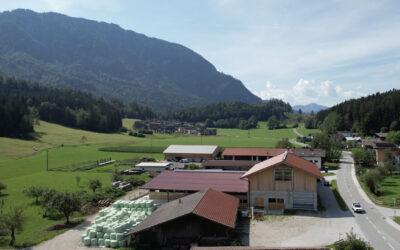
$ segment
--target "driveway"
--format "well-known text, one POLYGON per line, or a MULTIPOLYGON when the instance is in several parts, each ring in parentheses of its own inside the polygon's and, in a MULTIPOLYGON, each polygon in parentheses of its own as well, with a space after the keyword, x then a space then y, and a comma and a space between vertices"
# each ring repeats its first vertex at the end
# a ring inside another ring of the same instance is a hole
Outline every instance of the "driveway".
MULTIPOLYGON (((295 144, 302 147, 308 147, 309 145, 304 143, 298 142, 297 143, 296 139, 289 139, 289 142, 293 144, 295 144)), ((293 128, 293 132, 298 136, 302 137, 304 136, 297 131, 297 128, 293 128)))
POLYGON ((250 226, 250 246, 292 247, 298 246, 309 247, 325 246, 345 237, 345 234, 352 231, 363 237, 363 234, 355 221, 354 217, 350 211, 345 212, 340 209, 330 188, 318 183, 318 192, 321 202, 326 209, 324 213, 314 212, 301 212, 292 216, 267 216, 267 219, 263 221, 251 221, 250 226))

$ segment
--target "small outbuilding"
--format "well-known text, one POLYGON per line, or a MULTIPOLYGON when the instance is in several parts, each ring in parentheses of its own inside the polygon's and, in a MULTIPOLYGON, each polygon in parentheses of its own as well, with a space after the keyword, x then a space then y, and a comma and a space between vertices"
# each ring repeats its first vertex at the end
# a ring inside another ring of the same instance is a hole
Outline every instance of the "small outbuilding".
POLYGON ((236 228, 236 221, 239 204, 239 200, 235 197, 212 189, 208 189, 181 198, 162 205, 137 226, 132 229, 127 235, 131 235, 133 244, 137 246, 169 247, 174 246, 187 247, 194 243, 201 245, 225 245, 231 238, 231 232, 236 228))
POLYGON ((189 159, 190 161, 194 161, 199 162, 204 160, 215 159, 221 151, 219 147, 215 145, 170 145, 166 150, 165 148, 164 152, 165 159, 169 160, 171 159, 177 161, 184 159, 189 159))
POLYGON ((165 170, 169 170, 172 166, 173 164, 170 162, 142 162, 136 165, 136 169, 139 169, 143 171, 154 171, 161 172, 165 170))

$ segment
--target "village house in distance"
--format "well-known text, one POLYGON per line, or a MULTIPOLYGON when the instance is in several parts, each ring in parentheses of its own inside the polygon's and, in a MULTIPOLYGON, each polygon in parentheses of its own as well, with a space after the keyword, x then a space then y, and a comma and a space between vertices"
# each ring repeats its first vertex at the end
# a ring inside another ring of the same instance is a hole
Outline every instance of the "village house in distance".
POLYGON ((204 126, 196 126, 190 123, 182 122, 177 122, 158 120, 146 120, 144 121, 136 121, 134 124, 134 128, 137 130, 143 130, 152 131, 153 133, 170 134, 176 133, 192 135, 199 135, 204 136, 213 135, 217 135, 217 129, 202 127, 204 126))

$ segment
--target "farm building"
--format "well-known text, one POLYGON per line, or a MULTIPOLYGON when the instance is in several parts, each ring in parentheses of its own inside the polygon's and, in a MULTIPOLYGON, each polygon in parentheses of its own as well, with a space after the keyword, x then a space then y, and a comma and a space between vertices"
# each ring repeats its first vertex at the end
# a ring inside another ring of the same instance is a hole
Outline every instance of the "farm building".
POLYGON ((172 159, 176 161, 178 161, 182 159, 189 159, 190 161, 194 161, 199 162, 203 160, 215 159, 218 155, 220 153, 220 149, 218 146, 212 145, 171 145, 166 149, 165 149, 163 153, 164 153, 165 159, 172 159))
POLYGON ((247 179, 240 178, 245 172, 235 171, 219 171, 195 170, 191 171, 185 170, 178 170, 174 171, 164 171, 142 186, 141 189, 146 189, 150 191, 149 197, 153 200, 163 200, 168 201, 180 198, 192 193, 210 188, 232 195, 240 199, 240 203, 241 207, 247 207, 247 196, 248 186, 247 179))
POLYGON ((136 165, 136 169, 139 169, 145 171, 154 171, 161 172, 165 170, 167 170, 171 168, 173 164, 170 162, 142 162, 136 165))
POLYGON ((248 178, 249 187, 248 194, 250 206, 266 211, 271 210, 296 209, 304 209, 317 210, 317 179, 324 178, 316 165, 293 154, 286 152, 257 164, 244 174, 242 178, 248 178))
POLYGON ((290 149, 268 148, 227 148, 222 152, 222 157, 226 160, 231 160, 254 161, 263 161, 271 158, 281 154, 287 151, 291 153, 304 159, 314 163, 321 169, 322 163, 322 159, 326 156, 325 150, 321 149, 302 149, 298 148, 290 149))
POLYGON ((208 160, 202 163, 203 168, 208 169, 212 169, 231 170, 246 171, 258 163, 255 161, 248 161, 222 160, 208 160))
POLYGON ((236 221, 239 204, 239 200, 235 197, 212 189, 208 189, 181 198, 162 205, 137 226, 132 229, 127 235, 131 235, 134 245, 141 246, 184 246, 188 247, 191 243, 195 242, 200 245, 211 245, 226 244, 230 238, 230 233, 236 226, 236 221))

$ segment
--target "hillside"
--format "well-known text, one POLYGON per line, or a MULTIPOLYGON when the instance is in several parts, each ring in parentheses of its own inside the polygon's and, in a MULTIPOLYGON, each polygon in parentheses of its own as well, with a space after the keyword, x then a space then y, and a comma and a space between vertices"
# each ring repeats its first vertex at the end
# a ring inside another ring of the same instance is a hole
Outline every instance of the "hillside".
POLYGON ((28 10, 17 9, 13 11, 0 13, 0 74, 4 76, 11 76, 52 86, 72 88, 87 91, 96 95, 108 98, 117 96, 127 102, 134 101, 161 110, 166 110, 222 102, 240 101, 248 103, 260 102, 259 98, 255 96, 238 80, 217 71, 213 65, 195 52, 183 46, 122 29, 118 25, 70 17, 55 13, 38 13, 28 10))
POLYGON ((328 108, 329 107, 321 105, 314 103, 309 103, 311 104, 303 105, 296 105, 292 107, 294 112, 298 112, 299 109, 301 109, 302 113, 309 114, 313 112, 316 113, 322 110, 324 110, 328 108))
POLYGON ((369 96, 356 99, 349 100, 317 113, 316 117, 316 121, 322 129, 328 132, 333 132, 339 130, 351 130, 366 135, 371 135, 382 130, 388 130, 393 122, 400 122, 400 90, 393 89, 393 90, 381 93, 377 93, 369 96))

